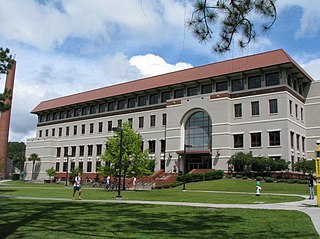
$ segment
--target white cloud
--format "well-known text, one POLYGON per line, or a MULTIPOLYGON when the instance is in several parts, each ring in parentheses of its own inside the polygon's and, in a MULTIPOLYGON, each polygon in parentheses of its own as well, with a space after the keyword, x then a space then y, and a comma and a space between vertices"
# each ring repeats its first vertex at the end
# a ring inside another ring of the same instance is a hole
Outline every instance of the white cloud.
POLYGON ((306 63, 300 65, 308 72, 308 75, 309 73, 311 77, 312 76, 314 80, 320 80, 320 69, 319 67, 320 63, 320 59, 316 59, 312 60, 306 63))

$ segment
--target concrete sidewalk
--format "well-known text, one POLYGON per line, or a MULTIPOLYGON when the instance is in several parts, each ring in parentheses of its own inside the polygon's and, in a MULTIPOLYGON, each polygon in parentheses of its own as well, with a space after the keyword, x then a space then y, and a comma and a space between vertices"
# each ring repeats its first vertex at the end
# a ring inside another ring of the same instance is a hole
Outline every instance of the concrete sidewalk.
MULTIPOLYGON (((317 199, 309 200, 305 196, 299 195, 305 199, 301 201, 283 203, 265 204, 219 204, 201 203, 179 202, 153 201, 146 201, 124 200, 90 200, 82 199, 81 201, 77 200, 73 202, 101 202, 110 203, 133 204, 139 204, 162 205, 185 206, 197 207, 216 208, 228 208, 251 209, 258 209, 281 210, 295 210, 300 211, 307 214, 311 219, 314 226, 320 236, 320 207, 317 207, 317 199)), ((33 200, 68 201, 72 201, 72 199, 60 198, 37 198, 31 197, 9 196, 0 196, 0 198, 24 199, 33 200)))

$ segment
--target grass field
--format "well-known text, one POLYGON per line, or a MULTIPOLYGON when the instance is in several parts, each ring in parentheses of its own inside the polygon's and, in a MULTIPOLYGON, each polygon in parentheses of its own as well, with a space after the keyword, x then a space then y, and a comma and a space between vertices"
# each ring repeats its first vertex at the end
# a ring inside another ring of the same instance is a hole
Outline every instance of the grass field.
MULTIPOLYGON (((0 198, 0 238, 151 238, 300 238, 319 238, 310 219, 306 214, 296 211, 261 210, 245 209, 230 209, 198 208, 182 206, 147 205, 90 202, 22 200, 0 198)), ((122 192, 123 199, 138 200, 177 201, 215 203, 244 203, 283 202, 295 200, 301 200, 301 197, 293 196, 262 195, 258 198, 254 194, 254 181, 225 179, 221 180, 187 184, 187 192, 182 192, 181 186, 173 189, 133 192, 122 192), (198 192, 198 190, 211 191, 221 191, 219 192, 198 192), (234 194, 224 192, 239 192, 234 194)), ((46 198, 61 198, 72 199, 72 187, 66 187, 62 185, 54 185, 17 182, 11 182, 4 184, 0 184, 0 196, 24 196, 46 198)), ((262 184, 263 192, 274 193, 299 194, 307 194, 307 185, 278 184, 271 183, 269 184, 262 184)), ((114 199, 117 193, 94 188, 83 188, 83 199, 114 199)))

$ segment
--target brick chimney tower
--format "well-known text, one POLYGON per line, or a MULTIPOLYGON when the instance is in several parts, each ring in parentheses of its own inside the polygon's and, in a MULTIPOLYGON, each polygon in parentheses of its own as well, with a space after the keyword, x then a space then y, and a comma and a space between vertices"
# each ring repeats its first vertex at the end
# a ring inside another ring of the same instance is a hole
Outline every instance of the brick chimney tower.
MULTIPOLYGON (((0 179, 6 178, 6 164, 8 140, 9 132, 10 120, 11 112, 11 107, 9 110, 2 112, 1 111, 0 126, 0 179)), ((12 67, 8 72, 6 79, 5 88, 9 90, 11 90, 11 94, 12 94, 10 98, 5 100, 5 103, 9 103, 12 108, 12 102, 14 83, 16 65, 15 61, 12 67)))

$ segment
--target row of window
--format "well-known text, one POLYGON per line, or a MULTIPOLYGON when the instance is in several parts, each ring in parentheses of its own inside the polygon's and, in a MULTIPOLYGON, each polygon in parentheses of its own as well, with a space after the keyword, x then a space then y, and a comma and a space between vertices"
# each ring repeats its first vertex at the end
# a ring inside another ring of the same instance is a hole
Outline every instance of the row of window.
MULTIPOLYGON (((168 91, 135 97, 129 97, 126 99, 122 99, 115 101, 104 102, 90 106, 86 105, 82 107, 78 106, 72 109, 64 110, 39 116, 39 122, 46 122, 87 115, 107 112, 111 112, 117 110, 132 109, 130 108, 140 107, 148 105, 154 105, 160 103, 164 103, 168 100, 201 94, 213 93, 213 87, 215 84, 215 92, 219 92, 229 90, 229 83, 228 79, 223 81, 219 81, 215 83, 203 84, 200 87, 196 86, 192 86, 185 89, 184 88, 168 91)), ((272 72, 274 73, 265 74, 264 78, 260 75, 249 76, 245 78, 234 79, 230 81, 231 91, 234 92, 245 90, 245 80, 247 80, 247 89, 253 89, 278 85, 280 84, 279 72, 272 72)), ((288 76, 288 85, 293 85, 294 89, 298 88, 296 81, 292 80, 290 76, 288 76)), ((302 91, 302 85, 299 89, 302 91)))
MULTIPOLYGON (((86 171, 84 170, 84 166, 83 161, 79 161, 77 165, 76 166, 76 162, 72 161, 70 163, 70 168, 67 161, 60 163, 62 162, 57 161, 55 167, 56 172, 60 172, 61 169, 60 166, 62 163, 62 172, 65 172, 74 170, 76 167, 77 166, 83 172, 93 172, 92 168, 93 164, 93 162, 91 161, 87 161, 86 164, 86 171)), ((101 161, 96 161, 96 169, 98 169, 101 165, 101 161)))
MULTIPOLYGON (((269 133, 268 131, 269 142, 269 146, 281 146, 280 133, 280 131, 270 131, 269 133)), ((250 146, 253 147, 262 147, 262 133, 260 132, 256 132, 254 133, 250 133, 250 146)), ((234 143, 234 148, 244 148, 244 134, 235 134, 233 135, 234 143)), ((296 148, 299 152, 300 148, 300 142, 301 144, 301 148, 302 152, 305 152, 305 137, 301 136, 298 134, 296 134, 296 148)), ((291 148, 294 148, 294 132, 290 132, 291 142, 291 148)))
MULTIPOLYGON (((80 132, 78 132, 78 125, 74 125, 73 127, 73 131, 71 133, 71 129, 72 130, 70 126, 66 126, 65 129, 65 136, 76 135, 80 134, 82 135, 86 134, 87 127, 85 123, 80 126, 80 132)), ((51 136, 54 137, 59 136, 57 137, 62 137, 63 135, 63 128, 59 126, 57 134, 56 132, 56 128, 52 128, 51 131, 51 136)), ((146 117, 142 116, 138 118, 138 128, 141 129, 145 127, 145 118, 146 117)), ((150 115, 149 124, 150 127, 156 127, 156 115, 150 115)), ((104 122, 98 122, 97 126, 98 128, 98 133, 102 133, 103 131, 104 126, 104 122)), ((107 121, 107 131, 111 133, 113 126, 113 122, 111 121, 107 121)), ((92 134, 94 133, 95 124, 90 122, 89 127, 89 133, 92 134)), ((166 114, 162 114, 162 126, 165 126, 167 122, 167 116, 166 114)), ((49 137, 49 129, 45 129, 44 134, 45 137, 49 137)), ((120 119, 118 120, 117 121, 117 126, 120 127, 122 126, 122 120, 120 119)), ((43 130, 39 130, 39 138, 43 137, 43 130)), ((133 125, 133 118, 129 118, 128 121, 130 125, 133 125)))

